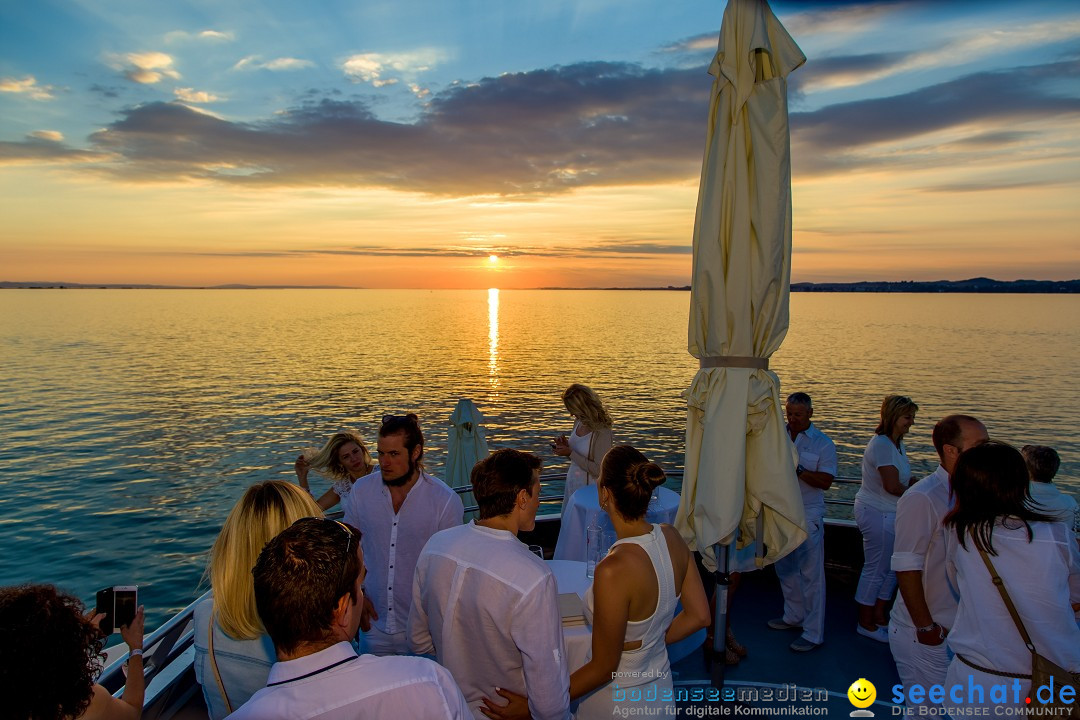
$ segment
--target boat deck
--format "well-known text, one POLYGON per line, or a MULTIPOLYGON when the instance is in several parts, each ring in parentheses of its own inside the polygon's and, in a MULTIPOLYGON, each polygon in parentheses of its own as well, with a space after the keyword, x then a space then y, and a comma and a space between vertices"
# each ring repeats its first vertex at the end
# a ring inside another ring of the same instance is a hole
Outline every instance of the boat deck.
MULTIPOLYGON (((797 630, 777 631, 767 627, 767 620, 782 616, 783 605, 781 590, 773 568, 743 574, 739 590, 734 594, 729 622, 739 642, 747 648, 748 654, 738 665, 725 667, 724 684, 736 687, 757 687, 763 684, 827 690, 840 696, 847 712, 854 709, 847 700, 846 694, 850 684, 863 677, 876 686, 879 701, 885 701, 892 696, 891 687, 899 682, 888 645, 856 634, 857 609, 854 600, 854 585, 847 576, 830 573, 827 582, 825 643, 810 653, 796 653, 787 646, 800 635, 797 630)), ((672 668, 675 682, 709 682, 711 673, 702 650, 675 663, 672 668)))

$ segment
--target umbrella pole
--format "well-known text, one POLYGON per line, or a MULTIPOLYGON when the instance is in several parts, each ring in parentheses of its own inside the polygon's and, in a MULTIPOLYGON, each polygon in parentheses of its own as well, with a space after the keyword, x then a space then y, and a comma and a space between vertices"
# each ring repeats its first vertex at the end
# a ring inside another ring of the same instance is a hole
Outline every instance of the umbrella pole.
POLYGON ((724 688, 726 665, 726 644, 728 613, 728 598, 730 586, 730 562, 731 544, 723 545, 717 543, 714 547, 714 555, 716 559, 717 569, 714 574, 715 583, 713 596, 715 601, 714 614, 711 683, 714 688, 724 688))

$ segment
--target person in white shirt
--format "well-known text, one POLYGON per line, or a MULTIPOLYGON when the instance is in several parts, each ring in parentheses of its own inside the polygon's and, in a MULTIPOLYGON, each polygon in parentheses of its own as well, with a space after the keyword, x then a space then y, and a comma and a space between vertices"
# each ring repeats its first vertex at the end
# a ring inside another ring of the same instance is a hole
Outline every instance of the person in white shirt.
POLYGON ((344 523, 320 517, 300 519, 265 545, 252 572, 258 614, 273 642, 278 660, 271 668, 267 683, 230 717, 236 720, 354 720, 362 717, 419 720, 470 720, 469 709, 448 671, 427 658, 358 656, 350 643, 361 623, 365 570, 360 531, 344 523))
POLYGON ((509 698, 505 691, 528 696, 528 711, 535 720, 562 720, 569 717, 569 678, 555 578, 547 565, 516 538, 518 531, 533 529, 540 499, 540 459, 532 454, 503 448, 475 464, 471 479, 481 519, 436 533, 425 546, 417 563, 409 628, 409 645, 414 653, 435 654, 460 685, 475 718, 484 719, 484 703, 502 705, 496 694, 509 698))
POLYGON ((858 611, 857 634, 888 644, 887 608, 896 587, 896 579, 890 568, 894 537, 896 502, 911 482, 911 471, 902 439, 913 425, 918 407, 908 396, 890 395, 882 403, 879 423, 863 457, 861 486, 855 497, 854 514, 863 539, 864 562, 855 595, 858 611))
MULTIPOLYGON (((950 415, 938 421, 931 436, 941 462, 935 472, 913 485, 898 501, 895 525, 895 539, 891 561, 892 570, 896 573, 900 594, 892 609, 889 625, 890 647, 902 685, 908 690, 915 685, 925 688, 944 683, 949 661, 945 638, 954 622, 958 599, 946 576, 944 518, 953 505, 950 476, 961 453, 988 439, 986 427, 978 419, 967 415, 950 415)), ((917 700, 908 700, 909 707, 929 707, 935 704, 927 696, 917 695, 917 700)))
POLYGON ((812 651, 823 643, 825 601, 824 552, 824 520, 825 510, 824 491, 830 487, 837 473, 838 463, 835 444, 811 422, 813 411, 812 399, 807 393, 797 392, 788 396, 785 407, 788 433, 799 455, 796 471, 802 495, 807 523, 808 537, 797 549, 774 564, 784 597, 784 615, 768 622, 769 628, 783 630, 802 627, 802 635, 788 646, 795 652, 812 651))
POLYGON ((404 416, 386 415, 379 430, 377 442, 379 470, 356 481, 344 504, 344 520, 361 530, 370 572, 365 588, 365 611, 361 624, 363 650, 377 655, 408 654, 407 629, 412 598, 412 583, 417 560, 423 547, 435 532, 462 524, 464 509, 460 497, 441 480, 425 472, 422 465, 424 438, 416 415, 411 413, 404 416))
POLYGON ((1030 491, 1032 498, 1038 505, 1040 511, 1052 515, 1065 524, 1070 531, 1075 531, 1077 516, 1077 501, 1072 497, 1062 492, 1052 482, 1060 466, 1060 457, 1054 449, 1048 446, 1026 445, 1021 449, 1029 474, 1030 482, 1030 491))
MULTIPOLYGON (((1080 554, 1061 523, 1052 516, 1036 511, 1030 502, 1028 473, 1020 452, 1003 443, 988 440, 961 454, 951 477, 956 506, 946 517, 946 564, 950 582, 959 589, 960 601, 947 644, 954 655, 946 674, 944 707, 953 717, 970 716, 972 708, 993 706, 997 715, 1031 715, 1036 706, 1025 701, 1031 687, 1033 650, 1068 672, 1080 673, 1080 633, 1074 612, 1080 595, 1080 554), (1016 623, 997 587, 1004 587, 1020 619, 1016 623), (1027 645, 1017 624, 1023 625, 1031 641, 1027 645), (995 584, 988 564, 992 565, 1002 585, 995 584)), ((1068 701, 1076 697, 1064 697, 1065 686, 1059 685, 1052 692, 1068 701)), ((1038 695, 1045 701, 1044 689, 1038 695)))

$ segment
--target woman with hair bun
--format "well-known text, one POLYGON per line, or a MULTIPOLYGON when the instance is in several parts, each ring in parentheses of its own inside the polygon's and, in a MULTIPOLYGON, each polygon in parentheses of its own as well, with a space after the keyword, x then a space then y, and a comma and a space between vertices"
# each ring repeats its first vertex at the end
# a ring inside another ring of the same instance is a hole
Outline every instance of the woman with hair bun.
POLYGON ((569 438, 565 435, 557 437, 551 447, 557 456, 568 457, 571 462, 566 478, 563 502, 564 509, 574 492, 594 482, 601 472, 601 461, 613 444, 612 419, 596 392, 587 386, 575 383, 569 386, 562 395, 564 405, 575 421, 573 430, 569 438))
POLYGON ((354 431, 348 430, 334 434, 318 452, 301 454, 296 461, 294 467, 301 488, 311 493, 308 481, 308 475, 310 468, 333 479, 333 486, 316 500, 320 508, 325 511, 344 500, 351 490, 353 484, 356 480, 373 472, 377 466, 359 435, 354 431))
POLYGON ((614 693, 640 688, 642 698, 657 697, 649 706, 649 715, 674 716, 677 711, 671 693, 672 681, 666 644, 677 642, 709 624, 710 619, 707 599, 689 548, 675 529, 668 525, 652 525, 644 519, 654 488, 666 481, 664 471, 632 446, 614 446, 603 459, 598 484, 600 504, 610 517, 618 538, 607 556, 596 567, 594 580, 585 597, 585 615, 592 628, 592 645, 588 662, 570 676, 570 699, 582 698, 575 716, 580 720, 612 717, 614 711, 626 703, 615 703, 614 693), (676 616, 675 609, 681 599, 683 608, 676 616))

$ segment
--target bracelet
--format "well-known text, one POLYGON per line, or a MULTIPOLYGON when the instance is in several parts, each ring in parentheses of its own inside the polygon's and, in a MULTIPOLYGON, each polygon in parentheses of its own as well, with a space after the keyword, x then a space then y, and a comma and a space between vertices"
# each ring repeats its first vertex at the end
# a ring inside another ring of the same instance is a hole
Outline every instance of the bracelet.
POLYGON ((922 627, 916 628, 917 632, 928 632, 941 627, 936 621, 930 624, 930 625, 922 627))
POLYGON ((144 652, 142 648, 138 648, 130 650, 129 657, 143 656, 144 652))

